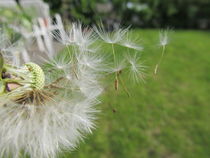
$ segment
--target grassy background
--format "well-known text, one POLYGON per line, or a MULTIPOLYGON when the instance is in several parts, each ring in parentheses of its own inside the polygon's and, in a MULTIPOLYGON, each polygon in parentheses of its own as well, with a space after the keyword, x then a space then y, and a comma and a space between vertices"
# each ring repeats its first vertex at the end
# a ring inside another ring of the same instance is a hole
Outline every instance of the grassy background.
POLYGON ((148 67, 147 72, 148 75, 145 84, 134 85, 130 82, 126 83, 133 97, 128 97, 123 91, 113 94, 108 91, 114 91, 112 87, 106 91, 102 99, 102 104, 97 107, 102 111, 99 115, 99 119, 97 123, 97 128, 90 137, 89 135, 83 144, 82 142, 77 150, 66 154, 60 157, 83 158, 210 158, 210 152, 210 84, 210 33, 198 31, 175 31, 172 36, 171 42, 167 49, 164 59, 160 66, 159 72, 157 76, 153 75, 154 68, 161 54, 161 49, 157 46, 158 40, 158 30, 142 30, 133 32, 141 36, 145 47, 142 57, 148 67))

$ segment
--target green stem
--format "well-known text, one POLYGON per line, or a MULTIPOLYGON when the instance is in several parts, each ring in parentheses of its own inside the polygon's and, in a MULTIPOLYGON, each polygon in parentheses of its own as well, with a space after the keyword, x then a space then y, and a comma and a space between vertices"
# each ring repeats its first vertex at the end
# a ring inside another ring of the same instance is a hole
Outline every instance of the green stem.
POLYGON ((156 64, 154 72, 154 73, 156 76, 159 66, 161 63, 163 59, 163 57, 165 53, 166 49, 165 44, 162 48, 162 51, 161 56, 159 60, 158 64, 156 64))
POLYGON ((116 59, 115 52, 114 45, 112 42, 112 50, 114 61, 115 63, 116 59))
MULTIPOLYGON (((115 90, 118 90, 118 72, 115 72, 115 90), (116 84, 117 84, 117 85, 116 86, 116 84)), ((112 44, 112 50, 114 63, 116 64, 116 57, 115 52, 114 45, 112 42, 111 46, 112 44)))
POLYGON ((119 77, 119 79, 123 87, 123 88, 128 96, 129 98, 131 96, 123 80, 119 77))

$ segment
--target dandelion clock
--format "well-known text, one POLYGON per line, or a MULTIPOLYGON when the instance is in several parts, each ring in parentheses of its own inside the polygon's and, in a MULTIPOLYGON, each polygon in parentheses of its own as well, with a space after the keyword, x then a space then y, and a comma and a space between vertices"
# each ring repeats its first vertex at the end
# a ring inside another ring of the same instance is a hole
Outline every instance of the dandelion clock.
MULTIPOLYGON (((98 96, 103 92, 103 86, 100 81, 105 76, 113 75, 111 80, 116 90, 120 83, 121 79, 120 75, 122 71, 129 73, 129 77, 134 78, 134 80, 143 79, 145 67, 139 61, 140 57, 138 52, 144 48, 135 41, 134 44, 128 34, 127 29, 114 30, 112 33, 106 33, 103 28, 84 28, 79 24, 73 24, 71 28, 67 33, 64 41, 60 41, 65 47, 61 53, 55 53, 49 52, 45 54, 38 54, 28 53, 24 47, 20 42, 11 45, 6 42, 1 42, 0 65, 0 137, 0 156, 18 158, 24 155, 27 155, 32 158, 54 158, 58 156, 58 153, 64 150, 73 150, 81 139, 95 127, 94 122, 96 118, 97 111, 95 106, 99 103, 98 96), (115 49, 116 45, 120 47, 126 47, 126 50, 131 49, 136 50, 136 53, 130 53, 120 54, 121 58, 119 58, 115 49), (110 55, 103 55, 103 51, 98 43, 110 45, 110 55)), ((59 39, 55 33, 55 38, 59 39)))

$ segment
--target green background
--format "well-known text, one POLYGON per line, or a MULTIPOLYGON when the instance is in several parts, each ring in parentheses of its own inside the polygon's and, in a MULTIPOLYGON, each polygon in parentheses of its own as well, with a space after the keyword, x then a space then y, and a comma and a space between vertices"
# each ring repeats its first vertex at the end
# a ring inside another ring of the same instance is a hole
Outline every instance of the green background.
POLYGON ((160 65, 158 75, 153 75, 154 68, 161 55, 161 49, 158 45, 158 30, 137 30, 133 33, 142 37, 145 49, 142 54, 142 58, 147 66, 147 75, 146 82, 138 85, 132 83, 127 81, 126 84, 132 96, 128 97, 124 91, 117 91, 113 96, 114 86, 105 89, 104 95, 101 99, 102 103, 97 107, 102 111, 98 115, 97 128, 92 135, 88 136, 84 140, 75 151, 62 154, 61 158, 154 158, 210 158, 210 108, 209 104, 210 100, 210 72, 210 33, 199 31, 175 31, 171 37, 171 41, 167 48, 163 61, 160 65))

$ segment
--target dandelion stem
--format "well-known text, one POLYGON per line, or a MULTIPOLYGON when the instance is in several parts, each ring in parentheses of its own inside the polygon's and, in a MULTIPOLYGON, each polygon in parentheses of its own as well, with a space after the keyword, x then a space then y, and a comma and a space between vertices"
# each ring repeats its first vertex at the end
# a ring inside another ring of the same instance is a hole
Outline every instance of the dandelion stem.
MULTIPOLYGON (((115 90, 118 90, 118 72, 115 72, 115 90)), ((114 45, 112 42, 111 46, 112 44, 112 50, 114 63, 116 64, 116 59, 115 52, 114 45)))
POLYGON ((160 58, 158 64, 156 64, 155 68, 154 73, 156 76, 160 63, 161 65, 162 60, 166 50, 166 46, 164 44, 162 47, 162 53, 160 58))
POLYGON ((119 86, 118 78, 116 76, 115 80, 115 84, 114 87, 115 85, 115 90, 118 90, 119 86))
POLYGON ((119 76, 119 80, 123 87, 123 88, 128 96, 129 98, 131 96, 123 80, 123 78, 122 80, 119 76))
POLYGON ((112 50, 114 61, 115 63, 116 59, 115 52, 114 45, 112 42, 112 50))

